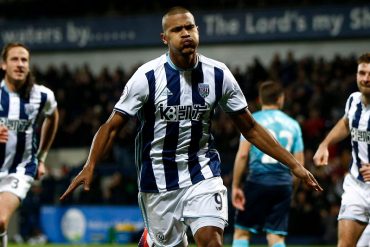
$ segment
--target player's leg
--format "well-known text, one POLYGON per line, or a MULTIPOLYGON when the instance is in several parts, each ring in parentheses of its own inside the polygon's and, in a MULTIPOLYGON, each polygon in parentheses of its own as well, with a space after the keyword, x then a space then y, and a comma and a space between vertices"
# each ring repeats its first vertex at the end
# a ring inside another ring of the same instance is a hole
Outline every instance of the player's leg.
POLYGON ((215 177, 200 182, 189 187, 184 197, 186 203, 184 204, 183 217, 186 225, 190 226, 190 228, 196 242, 197 246, 222 246, 223 242, 223 234, 225 226, 227 225, 228 215, 227 190, 223 183, 222 179, 219 177, 215 177))
POLYGON ((275 186, 270 186, 266 187, 270 207, 266 214, 266 221, 264 226, 264 230, 266 233, 267 242, 269 247, 285 247, 285 237, 288 233, 288 225, 290 208, 292 193, 292 185, 277 185, 275 186))
POLYGON ((338 247, 356 246, 356 244, 367 225, 369 221, 368 211, 369 205, 367 202, 368 200, 368 185, 359 181, 351 175, 347 174, 344 180, 343 186, 344 192, 342 195, 341 208, 338 217, 338 247))
POLYGON ((270 196, 269 191, 269 187, 255 183, 251 182, 246 182, 243 189, 247 201, 245 205, 245 210, 236 210, 235 216, 235 220, 233 240, 232 247, 248 247, 253 234, 256 234, 264 227, 266 218, 270 210, 269 201, 270 196))
POLYGON ((249 242, 251 238, 251 233, 247 230, 241 229, 239 228, 235 228, 234 232, 233 237, 232 247, 249 247, 249 242))
POLYGON ((7 231, 9 222, 11 217, 20 204, 20 201, 18 197, 13 194, 9 192, 0 192, 0 206, 1 204, 0 211, 0 246, 2 247, 6 247, 7 245, 7 231))
POLYGON ((206 247, 204 246, 211 247, 219 247, 223 246, 223 227, 221 228, 214 226, 206 226, 199 228, 196 232, 194 236, 195 241, 198 247, 206 247))
POLYGON ((9 222, 11 217, 15 211, 19 206, 22 199, 24 199, 34 180, 31 176, 26 175, 22 174, 12 173, 13 174, 6 175, 0 178, 0 229, 1 247, 7 247, 7 230, 9 222))
POLYGON ((370 225, 367 225, 360 238, 357 243, 356 247, 370 247, 370 225))
POLYGON ((267 233, 266 237, 268 242, 268 246, 271 247, 286 247, 285 242, 285 236, 275 234, 271 233, 267 233))
POLYGON ((347 219, 340 219, 338 223, 338 247, 344 247, 355 246, 366 226, 366 224, 358 222, 358 221, 347 219))

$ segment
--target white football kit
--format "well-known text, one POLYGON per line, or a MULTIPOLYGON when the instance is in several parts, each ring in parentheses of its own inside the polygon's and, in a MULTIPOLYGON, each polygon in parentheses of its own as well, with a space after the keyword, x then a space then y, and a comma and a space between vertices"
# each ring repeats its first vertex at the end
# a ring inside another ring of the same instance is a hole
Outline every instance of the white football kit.
POLYGON ((345 113, 344 117, 348 118, 349 122, 349 127, 351 135, 352 155, 352 162, 349 168, 349 172, 345 177, 343 185, 344 192, 342 196, 341 208, 337 219, 346 219, 357 220, 364 223, 369 223, 370 207, 370 184, 364 182, 364 180, 359 170, 363 164, 367 164, 370 163, 370 109, 363 104, 361 100, 361 92, 356 92, 351 94, 347 100, 345 108, 345 113))
POLYGON ((30 93, 30 97, 26 100, 20 97, 18 93, 11 92, 7 89, 4 79, 1 83, 0 94, 0 125, 7 126, 9 133, 9 140, 5 143, 0 143, 0 192, 8 191, 13 193, 23 200, 32 183, 37 171, 38 161, 36 157, 38 138, 36 131, 37 120, 44 114, 49 116, 53 113, 57 106, 54 94, 50 89, 40 85, 34 85, 30 93))
MULTIPOLYGON (((208 205, 209 217, 216 220, 205 221, 201 226, 214 225, 223 228, 227 221, 227 217, 226 189, 223 185, 221 179, 215 184, 211 178, 220 177, 221 173, 220 168, 221 161, 218 153, 214 148, 214 142, 211 132, 211 121, 215 108, 219 105, 226 113, 236 113, 245 109, 247 104, 238 84, 229 70, 224 64, 198 54, 198 60, 194 68, 187 70, 182 70, 176 67, 170 60, 167 53, 149 62, 140 67, 130 79, 124 89, 121 97, 115 106, 115 111, 131 116, 137 115, 141 122, 141 127, 136 139, 136 162, 138 173, 139 199, 148 231, 156 245, 174 246, 180 243, 188 224, 193 229, 197 230, 196 223, 189 223, 187 218, 186 203, 192 202, 191 210, 205 211, 204 205, 208 205), (186 194, 199 183, 206 187, 196 200, 182 200, 176 194, 186 194), (174 201, 169 208, 175 215, 169 216, 163 212, 164 208, 160 204, 164 195, 169 196, 170 201, 174 201), (218 204, 222 199, 223 210, 213 210, 218 204), (161 217, 166 217, 167 221, 156 221, 161 217), (172 229, 179 224, 184 226, 172 229), (218 223, 221 218, 222 224, 218 223), (168 218, 172 217, 173 221, 168 218)), ((195 219, 205 215, 195 213, 195 219)))

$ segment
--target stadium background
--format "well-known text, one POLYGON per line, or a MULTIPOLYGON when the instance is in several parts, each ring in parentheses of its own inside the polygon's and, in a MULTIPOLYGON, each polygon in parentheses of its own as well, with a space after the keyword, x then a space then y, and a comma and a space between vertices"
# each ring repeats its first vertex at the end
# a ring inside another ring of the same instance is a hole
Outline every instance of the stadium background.
MULTIPOLYGON (((67 1, 23 0, 0 0, 0 44, 13 40, 25 42, 32 50, 32 70, 38 81, 53 89, 57 97, 61 117, 59 132, 48 159, 49 175, 34 185, 12 223, 10 234, 14 241, 43 242, 42 236, 50 229, 44 227, 45 221, 52 221, 52 217, 42 217, 46 209, 61 210, 68 208, 94 207, 106 210, 118 207, 137 207, 137 192, 133 145, 136 123, 135 119, 131 120, 129 127, 123 130, 115 144, 111 155, 97 168, 96 177, 90 193, 77 193, 62 204, 58 199, 82 165, 94 134, 101 123, 106 120, 114 104, 120 95, 124 84, 133 72, 140 64, 161 54, 166 50, 159 40, 161 14, 170 6, 183 5, 193 11, 200 28, 201 45, 199 51, 205 55, 225 62, 231 69, 245 93, 252 111, 258 109, 256 88, 259 82, 269 78, 282 82, 286 88, 287 100, 284 110, 300 122, 304 136, 306 165, 319 180, 325 190, 321 193, 313 192, 301 185, 297 188, 292 203, 288 243, 311 244, 332 244, 336 242, 336 216, 339 209, 342 179, 350 159, 349 142, 345 141, 331 148, 330 166, 318 169, 312 165, 312 156, 319 142, 342 115, 346 97, 357 89, 355 81, 356 57, 363 52, 368 52, 370 37, 370 5, 365 1, 295 1, 287 0, 279 1, 267 0, 251 2, 238 0, 190 1, 158 1, 140 0, 127 2, 114 0, 93 2, 82 0, 67 1)), ((223 163, 223 180, 230 189, 233 160, 237 149, 239 134, 226 115, 219 111, 212 127, 223 163)), ((117 241, 120 233, 117 229, 104 225, 107 234, 92 236, 91 242, 117 241)), ((121 232, 131 232, 130 239, 135 242, 140 232, 140 224, 124 225, 121 232)), ((233 210, 230 204, 230 225, 225 232, 225 243, 230 243, 232 235, 233 210)), ((254 243, 264 242, 261 235, 254 243)), ((62 216, 58 215, 55 220, 60 223, 62 216)), ((66 240, 65 232, 59 238, 66 240)), ((69 241, 84 241, 87 239, 77 239, 69 241)))

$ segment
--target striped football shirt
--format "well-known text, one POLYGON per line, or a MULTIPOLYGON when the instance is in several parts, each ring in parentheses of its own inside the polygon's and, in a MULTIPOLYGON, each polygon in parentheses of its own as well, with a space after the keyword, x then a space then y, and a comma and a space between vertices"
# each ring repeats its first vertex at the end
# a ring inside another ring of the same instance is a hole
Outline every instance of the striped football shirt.
POLYGON ((246 101, 234 77, 224 64, 198 54, 198 60, 194 68, 187 70, 181 70, 174 65, 169 58, 168 53, 163 55, 142 65, 129 80, 124 89, 120 99, 116 104, 114 110, 130 116, 137 115, 141 123, 140 129, 136 139, 136 163, 138 170, 138 180, 140 192, 162 192, 186 187, 206 179, 220 175, 220 158, 218 153, 214 148, 211 132, 211 119, 216 106, 220 105, 225 112, 237 112, 247 107, 246 101))
POLYGON ((9 131, 9 138, 7 143, 0 143, 0 174, 19 173, 29 175, 33 177, 36 175, 37 167, 37 161, 36 156, 38 140, 36 130, 35 130, 38 118, 43 114, 47 115, 51 115, 56 108, 57 104, 53 92, 44 86, 38 85, 34 85, 30 93, 30 97, 26 100, 20 97, 18 93, 10 92, 7 88, 5 81, 1 81, 0 96, 0 124, 6 126, 9 131))
POLYGON ((352 161, 349 168, 349 171, 353 176, 361 181, 365 181, 359 171, 363 163, 370 163, 370 108, 365 106, 361 101, 361 97, 362 97, 360 92, 356 92, 351 94, 347 100, 345 108, 345 113, 344 117, 348 118, 351 137, 352 153, 352 161))

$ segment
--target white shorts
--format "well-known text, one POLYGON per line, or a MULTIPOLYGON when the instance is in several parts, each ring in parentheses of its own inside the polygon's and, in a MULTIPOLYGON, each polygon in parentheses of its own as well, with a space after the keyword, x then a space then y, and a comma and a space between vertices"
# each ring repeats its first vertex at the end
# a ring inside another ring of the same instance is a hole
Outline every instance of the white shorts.
POLYGON ((28 175, 21 174, 17 173, 3 174, 0 173, 0 192, 9 192, 14 194, 22 200, 26 197, 26 195, 30 188, 34 180, 34 178, 28 175))
POLYGON ((346 219, 355 220, 368 224, 370 219, 370 184, 363 183, 355 178, 350 174, 346 174, 343 185, 344 192, 342 196, 341 206, 340 211, 338 216, 338 220, 342 219, 346 219))
POLYGON ((200 182, 191 186, 173 191, 158 193, 149 193, 139 192, 139 204, 142 210, 144 221, 150 236, 156 245, 161 246, 186 246, 186 230, 189 225, 193 236, 199 228, 207 226, 215 226, 224 229, 227 224, 228 216, 227 190, 220 177, 215 177, 200 182))

